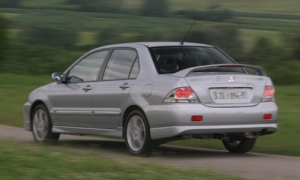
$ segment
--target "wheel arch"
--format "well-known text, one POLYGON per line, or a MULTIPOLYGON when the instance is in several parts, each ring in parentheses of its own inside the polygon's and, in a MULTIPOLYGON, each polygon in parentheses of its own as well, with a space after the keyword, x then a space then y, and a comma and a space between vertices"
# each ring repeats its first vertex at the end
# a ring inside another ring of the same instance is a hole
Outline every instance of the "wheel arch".
POLYGON ((142 108, 136 105, 132 105, 128 107, 127 108, 123 114, 122 119, 122 125, 123 129, 122 134, 123 139, 125 137, 124 135, 125 131, 124 130, 127 117, 133 110, 139 110, 145 115, 146 119, 147 117, 145 113, 142 108))
POLYGON ((30 120, 30 127, 31 131, 33 127, 32 128, 33 122, 32 124, 33 118, 33 112, 36 106, 41 105, 39 104, 43 104, 46 108, 47 107, 45 103, 41 100, 36 100, 32 105, 30 111, 30 118, 29 116, 30 120))

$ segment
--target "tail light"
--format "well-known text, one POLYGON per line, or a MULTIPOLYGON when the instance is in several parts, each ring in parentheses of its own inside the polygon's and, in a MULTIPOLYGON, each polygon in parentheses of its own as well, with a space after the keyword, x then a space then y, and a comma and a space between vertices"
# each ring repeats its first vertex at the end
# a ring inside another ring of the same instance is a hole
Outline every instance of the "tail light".
POLYGON ((180 87, 182 88, 177 88, 171 91, 166 97, 163 102, 168 103, 168 102, 175 103, 199 103, 199 101, 197 97, 192 88, 188 87, 180 87))
POLYGON ((275 88, 272 86, 265 86, 264 93, 262 98, 262 102, 270 102, 275 101, 275 88))

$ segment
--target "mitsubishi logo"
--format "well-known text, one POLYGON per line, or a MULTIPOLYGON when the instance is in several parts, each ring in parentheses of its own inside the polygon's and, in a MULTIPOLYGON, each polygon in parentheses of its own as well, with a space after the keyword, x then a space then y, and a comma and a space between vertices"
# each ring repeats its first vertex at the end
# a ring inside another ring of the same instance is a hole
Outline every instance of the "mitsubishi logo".
POLYGON ((235 81, 234 76, 230 76, 228 82, 234 82, 235 81))

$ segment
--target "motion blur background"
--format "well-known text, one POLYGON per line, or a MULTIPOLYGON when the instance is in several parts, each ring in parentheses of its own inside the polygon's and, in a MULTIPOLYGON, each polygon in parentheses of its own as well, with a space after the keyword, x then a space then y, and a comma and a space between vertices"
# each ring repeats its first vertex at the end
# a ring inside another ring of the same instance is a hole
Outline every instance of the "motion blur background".
POLYGON ((288 84, 300 82, 300 0, 294 0, 281 1, 277 0, 255 0, 249 1, 229 0, 133 0, 28 0, 2 0, 2 8, 0 8, 1 20, 0 54, 1 72, 5 72, 37 75, 49 74, 55 71, 62 71, 86 51, 98 46, 115 43, 138 41, 181 41, 194 20, 198 20, 187 38, 187 41, 206 43, 219 47, 240 63, 245 63, 263 66, 276 84, 288 84))
MULTIPOLYGON (((300 26, 300 0, 253 0, 249 1, 233 0, 114 0, 2 0, 0 10, 0 102, 0 124, 22 127, 22 106, 29 92, 40 85, 51 82, 50 76, 51 72, 62 72, 72 63, 87 51, 100 46, 115 43, 138 41, 181 41, 194 20, 197 20, 186 41, 211 44, 221 49, 230 55, 239 63, 263 66, 274 82, 277 92, 277 102, 280 110, 279 121, 279 132, 274 135, 263 137, 254 150, 256 151, 300 156, 300 141, 295 141, 300 135, 300 121, 296 119, 300 114, 300 26)), ((222 148, 219 141, 220 146, 208 143, 207 147, 222 148)))

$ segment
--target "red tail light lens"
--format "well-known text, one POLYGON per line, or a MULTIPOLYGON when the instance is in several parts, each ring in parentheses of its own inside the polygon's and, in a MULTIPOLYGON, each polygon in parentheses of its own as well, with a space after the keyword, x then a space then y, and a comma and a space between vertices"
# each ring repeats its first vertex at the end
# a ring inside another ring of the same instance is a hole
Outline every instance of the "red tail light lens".
POLYGON ((183 97, 187 98, 190 97, 193 92, 193 90, 192 89, 188 87, 189 88, 184 88, 183 91, 183 97))
POLYGON ((188 103, 199 103, 199 101, 196 95, 191 87, 181 87, 173 90, 168 94, 164 101, 164 102, 181 103, 183 102, 188 103))
POLYGON ((274 99, 275 93, 275 88, 272 86, 265 86, 264 93, 262 99, 263 102, 268 102, 275 101, 275 97, 274 99))
POLYGON ((264 95, 265 97, 270 96, 274 96, 275 94, 275 90, 273 86, 266 86, 264 91, 264 95))
POLYGON ((185 98, 189 98, 193 92, 193 90, 189 87, 185 87, 187 88, 177 88, 175 91, 175 97, 178 98, 183 98, 181 97, 185 98))
POLYGON ((175 97, 180 98, 183 96, 183 90, 180 88, 179 88, 175 90, 175 97))

